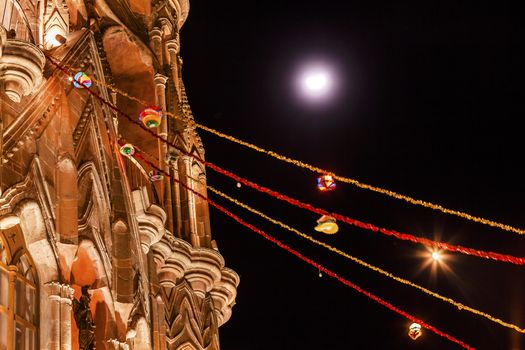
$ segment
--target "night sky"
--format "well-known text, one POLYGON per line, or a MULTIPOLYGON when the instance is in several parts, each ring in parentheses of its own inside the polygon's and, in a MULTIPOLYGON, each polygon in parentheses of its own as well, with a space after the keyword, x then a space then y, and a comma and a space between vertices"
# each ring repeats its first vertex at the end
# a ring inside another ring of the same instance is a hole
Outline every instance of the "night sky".
MULTIPOLYGON (((520 125, 525 111, 523 62, 524 56, 523 16, 511 2, 423 1, 318 1, 308 0, 264 1, 192 1, 189 16, 182 30, 183 75, 192 110, 198 122, 266 148, 360 181, 523 229, 523 129, 520 125), (293 86, 298 67, 313 60, 328 62, 338 72, 337 94, 327 103, 314 105, 298 98, 293 86)), ((220 330, 221 347, 226 350, 343 349, 461 349, 456 345, 427 330, 416 342, 407 337, 408 320, 329 277, 319 277, 319 272, 211 207, 212 233, 228 265, 242 277, 232 318, 220 330)), ((350 254, 460 302, 524 328, 524 267, 456 254, 445 256, 449 269, 424 267, 426 248, 341 223, 339 234, 328 236, 313 230, 319 216, 257 192, 207 169, 208 183, 265 213, 350 254)), ((201 131, 207 160, 250 180, 316 206, 389 229, 474 248, 525 257, 525 236, 482 225, 341 183, 334 192, 320 193, 316 188, 316 174, 279 161, 201 131)), ((512 350, 525 349, 525 336, 400 284, 304 240, 209 193, 210 197, 256 226, 370 292, 477 349, 512 350)))

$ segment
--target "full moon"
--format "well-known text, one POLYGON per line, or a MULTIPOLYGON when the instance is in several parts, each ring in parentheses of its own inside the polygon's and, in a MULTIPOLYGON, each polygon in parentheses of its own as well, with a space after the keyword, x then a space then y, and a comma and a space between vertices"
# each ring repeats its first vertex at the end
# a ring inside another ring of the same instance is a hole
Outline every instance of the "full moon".
POLYGON ((312 63, 310 64, 306 64, 301 67, 296 77, 296 88, 301 98, 304 102, 309 102, 317 104, 321 102, 325 102, 335 95, 335 78, 333 70, 327 63, 312 63))
POLYGON ((328 84, 328 77, 326 73, 322 72, 321 72, 310 74, 304 77, 304 84, 306 89, 312 92, 319 92, 326 88, 328 84))

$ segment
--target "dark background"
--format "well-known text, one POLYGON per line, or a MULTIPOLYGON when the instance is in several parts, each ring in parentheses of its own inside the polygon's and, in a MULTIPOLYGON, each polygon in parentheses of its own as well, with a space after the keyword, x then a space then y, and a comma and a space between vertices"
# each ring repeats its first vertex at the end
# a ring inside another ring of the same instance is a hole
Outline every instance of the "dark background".
MULTIPOLYGON (((366 183, 522 228, 524 189, 523 165, 523 65, 524 59, 523 14, 511 2, 421 1, 240 1, 192 1, 188 20, 182 30, 183 74, 192 109, 198 122, 266 148, 366 183), (335 64, 340 81, 337 95, 330 103, 317 107, 300 101, 291 85, 298 65, 318 57, 335 64)), ((221 345, 224 350, 293 349, 457 349, 460 347, 428 331, 415 342, 406 335, 409 321, 327 276, 318 277, 318 271, 211 208, 212 232, 228 265, 242 277, 232 319, 221 328, 221 345)), ((440 266, 434 271, 426 265, 426 248, 340 223, 340 233, 328 237, 313 230, 317 216, 254 191, 208 170, 208 183, 274 217, 370 263, 509 322, 525 326, 523 298, 523 267, 455 254, 445 256, 449 271, 440 266)), ((316 175, 200 131, 207 153, 207 160, 253 181, 322 208, 386 228, 469 247, 523 256, 525 236, 485 226, 341 183, 333 193, 319 193, 315 187, 316 175)), ((479 349, 525 349, 525 336, 395 282, 314 245, 209 193, 211 197, 250 222, 351 281, 413 315, 479 349)))

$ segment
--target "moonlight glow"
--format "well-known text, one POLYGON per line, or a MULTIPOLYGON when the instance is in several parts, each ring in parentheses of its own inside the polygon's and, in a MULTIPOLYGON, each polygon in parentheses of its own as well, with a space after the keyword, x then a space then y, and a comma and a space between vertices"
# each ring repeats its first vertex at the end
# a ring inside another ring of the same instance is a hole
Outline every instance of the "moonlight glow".
POLYGON ((316 103, 328 100, 334 97, 336 84, 334 68, 329 64, 322 62, 314 62, 316 63, 304 64, 300 68, 296 78, 296 88, 300 96, 303 101, 316 103))

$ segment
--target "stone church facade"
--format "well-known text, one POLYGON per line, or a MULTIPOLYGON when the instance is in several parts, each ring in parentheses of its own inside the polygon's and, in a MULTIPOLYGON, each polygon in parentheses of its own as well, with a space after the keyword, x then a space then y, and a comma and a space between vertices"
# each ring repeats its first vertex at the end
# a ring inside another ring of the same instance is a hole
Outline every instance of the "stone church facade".
POLYGON ((219 349, 218 328, 230 319, 240 277, 227 267, 211 234, 208 203, 194 192, 206 195, 206 181, 203 144, 189 121, 193 120, 181 76, 182 67, 179 32, 188 15, 190 0, 0 0, 0 350, 67 349, 184 350, 219 349), (158 128, 150 129, 173 145, 162 142, 122 116, 116 109, 136 119, 145 107, 140 101, 147 101, 175 118, 164 117, 158 128), (120 154, 122 142, 132 144, 168 175, 153 181, 151 164, 120 154), (91 95, 86 89, 73 87, 70 76, 79 70, 92 77, 91 95), (71 74, 67 74, 52 64, 51 59, 71 74), (97 96, 117 107, 111 108, 97 96))

